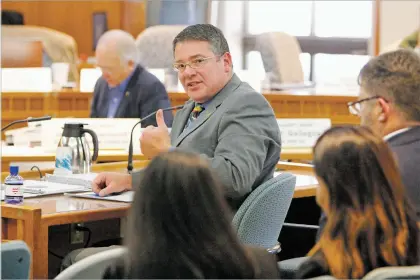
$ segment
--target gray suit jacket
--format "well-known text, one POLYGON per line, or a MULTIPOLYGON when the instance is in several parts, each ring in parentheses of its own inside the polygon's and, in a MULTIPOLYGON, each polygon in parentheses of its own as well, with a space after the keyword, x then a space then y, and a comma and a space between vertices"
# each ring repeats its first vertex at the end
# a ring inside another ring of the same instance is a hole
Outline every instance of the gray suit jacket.
MULTIPOLYGON (((184 129, 194 105, 194 101, 190 100, 185 104, 184 108, 178 111, 175 116, 171 133, 171 142, 173 147, 183 148, 200 154, 206 159, 225 188, 228 201, 233 209, 237 209, 249 193, 259 185, 273 177, 273 173, 280 156, 281 142, 279 128, 273 110, 262 94, 258 93, 247 84, 242 81, 234 74, 232 78, 225 86, 211 101, 206 108, 188 128, 184 129)), ((133 187, 137 186, 141 177, 137 174, 133 174, 133 187)))

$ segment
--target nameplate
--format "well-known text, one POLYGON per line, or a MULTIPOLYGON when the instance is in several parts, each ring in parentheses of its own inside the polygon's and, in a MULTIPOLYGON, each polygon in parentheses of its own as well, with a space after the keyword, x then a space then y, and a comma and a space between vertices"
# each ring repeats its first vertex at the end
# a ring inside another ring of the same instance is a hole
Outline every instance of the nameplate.
POLYGON ((52 72, 50 67, 36 67, 32 68, 1 68, 1 84, 2 92, 48 92, 52 91, 53 87, 52 80, 52 72))
POLYGON ((282 145, 284 147, 289 147, 304 148, 313 147, 320 135, 331 127, 331 119, 276 119, 280 129, 282 145))
POLYGON ((80 70, 80 92, 93 92, 94 90, 95 85, 97 81, 102 75, 102 71, 98 68, 85 68, 80 70))
MULTIPOLYGON (((54 152, 61 138, 65 123, 80 123, 85 124, 83 128, 93 130, 97 135, 100 150, 124 150, 128 147, 132 128, 139 120, 134 118, 108 119, 110 118, 54 118, 48 121, 40 122, 36 125, 33 123, 29 123, 28 126, 36 128, 37 133, 33 133, 34 139, 40 140, 40 146, 46 150, 52 152, 54 152)), ((133 137, 133 141, 137 146, 140 135, 140 125, 134 130, 133 137)), ((91 149, 93 149, 93 142, 91 136, 86 133, 84 135, 91 149)))

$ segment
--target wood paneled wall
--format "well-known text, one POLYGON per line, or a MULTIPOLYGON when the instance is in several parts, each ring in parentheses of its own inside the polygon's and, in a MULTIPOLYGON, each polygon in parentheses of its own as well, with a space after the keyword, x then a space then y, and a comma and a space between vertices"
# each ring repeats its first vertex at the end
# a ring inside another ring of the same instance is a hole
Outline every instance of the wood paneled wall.
POLYGON ((93 44, 93 13, 98 12, 107 12, 108 29, 122 29, 127 31, 135 37, 146 28, 146 5, 147 1, 140 0, 101 1, 19 1, 3 0, 1 4, 3 10, 14 10, 23 13, 24 17, 25 25, 37 25, 55 29, 73 36, 77 43, 79 53, 90 55, 94 55, 93 44))

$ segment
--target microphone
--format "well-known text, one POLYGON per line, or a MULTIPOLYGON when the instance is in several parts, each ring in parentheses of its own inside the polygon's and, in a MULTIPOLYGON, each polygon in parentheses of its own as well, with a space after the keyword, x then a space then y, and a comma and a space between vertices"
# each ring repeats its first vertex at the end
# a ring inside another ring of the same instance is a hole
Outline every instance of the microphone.
POLYGON ((11 126, 12 126, 19 123, 32 122, 42 121, 47 120, 49 120, 53 117, 49 116, 45 116, 36 118, 28 117, 27 119, 19 120, 14 121, 10 123, 1 129, 2 132, 11 126))
MULTIPOLYGON (((129 146, 128 157, 128 161, 127 170, 130 175, 133 169, 133 133, 136 126, 143 122, 143 121, 148 119, 156 114, 158 110, 156 110, 142 119, 133 126, 131 133, 129 146)), ((170 107, 162 109, 160 110, 165 111, 170 111, 178 109, 182 109, 184 106, 184 105, 180 105, 178 106, 170 107)))

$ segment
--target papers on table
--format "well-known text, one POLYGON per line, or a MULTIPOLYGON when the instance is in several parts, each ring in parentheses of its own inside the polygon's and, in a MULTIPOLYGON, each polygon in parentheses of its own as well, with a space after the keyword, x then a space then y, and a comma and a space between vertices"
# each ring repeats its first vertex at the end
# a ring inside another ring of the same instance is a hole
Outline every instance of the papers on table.
POLYGON ((64 195, 68 196, 84 198, 95 199, 123 202, 132 202, 134 197, 134 191, 128 191, 117 194, 111 195, 110 195, 102 197, 93 192, 73 193, 65 193, 64 195))
MULTIPOLYGON (((96 177, 97 173, 90 173, 88 174, 74 174, 66 176, 59 176, 47 174, 45 181, 33 180, 24 180, 22 187, 23 188, 24 198, 49 195, 60 194, 72 192, 91 191, 91 184, 92 180, 96 177)), ((6 185, 2 184, 1 191, 1 199, 4 200, 4 193, 6 185)))
MULTIPOLYGON (((315 176, 305 175, 295 175, 296 177, 296 187, 301 187, 306 186, 319 184, 315 176)), ((274 177, 278 176, 280 174, 284 172, 274 172, 274 177)), ((287 172, 286 170, 285 172, 287 172)))

